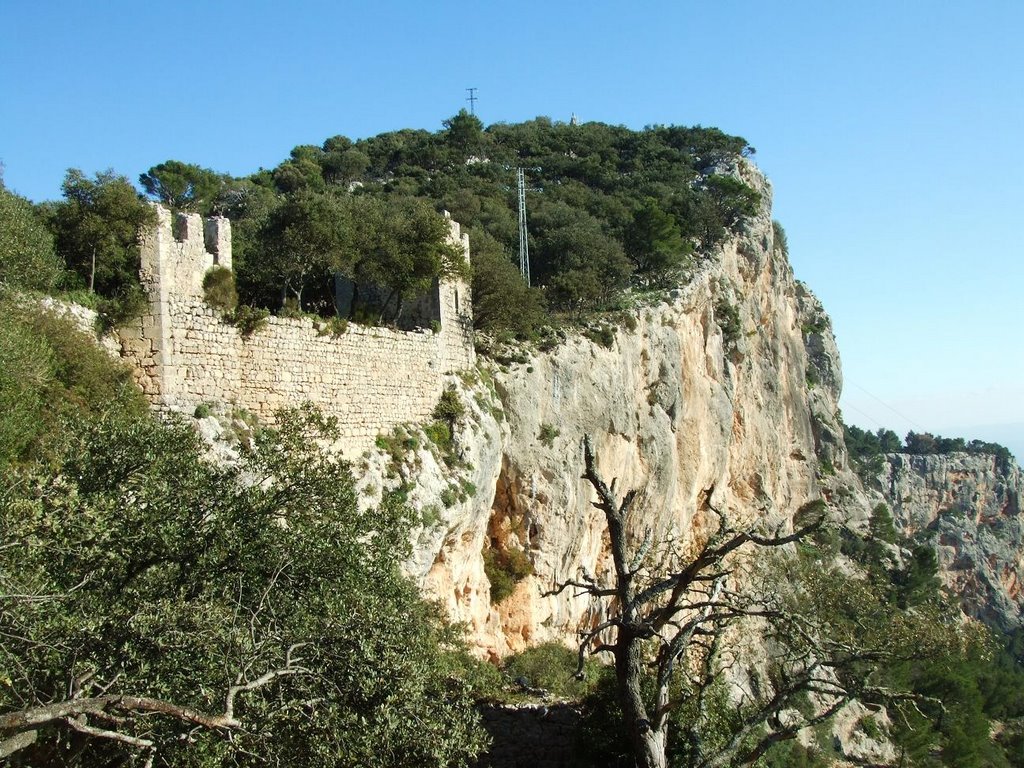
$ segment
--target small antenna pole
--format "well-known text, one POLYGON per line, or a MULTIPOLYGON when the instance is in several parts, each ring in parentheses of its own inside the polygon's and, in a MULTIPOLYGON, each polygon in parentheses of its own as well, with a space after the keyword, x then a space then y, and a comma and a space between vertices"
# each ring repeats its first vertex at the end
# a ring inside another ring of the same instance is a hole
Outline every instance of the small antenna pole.
POLYGON ((526 211, 526 198, 525 176, 523 168, 517 168, 519 223, 519 251, 521 272, 528 286, 531 284, 530 273, 526 211))
POLYGON ((474 87, 465 89, 470 93, 466 100, 470 102, 470 110, 472 115, 475 115, 475 102, 477 98, 474 93, 479 89, 474 87))

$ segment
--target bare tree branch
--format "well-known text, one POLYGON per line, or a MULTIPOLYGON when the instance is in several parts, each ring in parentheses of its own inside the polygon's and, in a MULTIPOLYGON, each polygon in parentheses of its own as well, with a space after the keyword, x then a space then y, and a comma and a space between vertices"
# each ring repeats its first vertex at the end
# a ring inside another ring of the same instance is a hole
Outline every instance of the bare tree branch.
POLYGON ((631 489, 617 502, 615 482, 606 485, 597 470, 597 458, 588 435, 583 439, 584 473, 596 496, 593 505, 605 515, 614 569, 614 587, 599 586, 591 580, 568 580, 545 594, 556 595, 571 587, 596 598, 614 598, 614 617, 581 635, 578 667, 581 671, 587 652, 610 652, 614 656, 619 699, 638 764, 644 768, 664 768, 669 714, 683 702, 672 697, 673 679, 678 668, 686 669, 693 688, 687 700, 695 707, 695 720, 686 733, 696 766, 723 766, 739 757, 744 748, 756 759, 775 742, 793 737, 800 728, 829 719, 852 698, 849 690, 818 672, 851 660, 859 649, 820 646, 813 627, 801 625, 775 598, 755 599, 725 588, 733 569, 725 564, 745 545, 775 549, 801 540, 822 526, 824 514, 790 534, 762 533, 753 526, 734 528, 728 512, 711 504, 714 487, 703 492, 702 505, 718 516, 718 527, 690 553, 665 549, 662 566, 665 575, 639 588, 637 582, 652 547, 653 533, 646 529, 641 545, 632 551, 625 523, 640 495, 631 489), (699 730, 709 713, 709 691, 716 678, 719 649, 725 627, 740 619, 756 619, 801 640, 806 650, 795 653, 792 672, 783 670, 763 699, 753 698, 739 716, 740 727, 726 745, 705 756, 699 730), (778 721, 780 712, 793 708, 794 698, 813 688, 828 702, 809 716, 784 724, 778 721), (641 684, 648 662, 645 643, 656 638, 654 698, 648 707, 641 684), (596 637, 610 631, 615 639, 594 649, 590 647, 596 637), (768 725, 768 729, 751 750, 748 740, 768 725))
POLYGON ((293 654, 307 643, 292 645, 286 653, 285 666, 271 670, 248 682, 239 682, 229 688, 226 695, 224 713, 212 714, 187 706, 156 698, 121 694, 105 694, 88 697, 79 697, 11 712, 0 715, 0 734, 11 736, 0 744, 0 758, 28 746, 34 742, 37 731, 42 728, 63 725, 89 736, 117 741, 139 749, 155 749, 155 745, 151 740, 128 733, 123 730, 136 716, 156 714, 167 716, 206 730, 225 731, 242 728, 243 724, 235 715, 236 701, 239 695, 262 688, 285 676, 312 674, 293 654), (90 715, 122 727, 122 731, 96 727, 89 724, 87 719, 90 715), (32 734, 31 738, 20 734, 32 734))

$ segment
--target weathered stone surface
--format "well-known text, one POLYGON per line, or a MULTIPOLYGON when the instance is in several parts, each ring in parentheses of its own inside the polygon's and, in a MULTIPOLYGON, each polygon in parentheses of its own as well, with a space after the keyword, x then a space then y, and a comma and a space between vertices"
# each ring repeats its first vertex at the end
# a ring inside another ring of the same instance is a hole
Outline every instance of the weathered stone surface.
MULTIPOLYGON (((591 489, 581 478, 581 439, 592 434, 605 476, 618 478, 619 487, 642 489, 634 524, 639 539, 649 530, 653 541, 687 540, 709 523, 708 502, 738 518, 788 526, 797 507, 833 489, 837 476, 822 480, 818 446, 819 422, 839 437, 833 460, 846 472, 835 399, 841 377, 837 369, 824 377, 832 386, 807 387, 808 355, 803 330, 813 298, 795 282, 785 257, 772 247, 769 185, 753 168, 745 166, 740 170, 763 195, 763 206, 742 235, 705 263, 673 299, 639 310, 635 330, 619 329, 610 350, 577 335, 549 352, 531 352, 528 361, 505 369, 486 363, 501 403, 501 423, 489 409, 476 408, 458 440, 476 450, 474 481, 478 494, 463 506, 457 521, 419 545, 440 548, 417 553, 412 571, 456 620, 467 622, 480 655, 497 657, 549 639, 571 642, 577 631, 601 620, 605 607, 569 590, 556 597, 543 596, 560 579, 607 575, 610 566, 601 516, 591 505, 591 489), (481 552, 484 543, 526 551, 535 570, 502 605, 490 606, 481 552), (725 338, 718 315, 725 303, 737 308, 741 329, 735 338, 725 338), (559 431, 549 446, 541 438, 542 429, 559 431)), ((422 488, 443 489, 446 482, 424 461, 414 477, 422 488)), ((419 506, 440 506, 430 492, 414 497, 419 506)), ((839 365, 837 356, 821 364, 839 365)))
POLYGON ((1024 625, 1022 583, 1024 576, 1024 521, 1021 516, 1021 496, 1024 485, 1021 469, 1014 460, 1002 461, 993 456, 953 453, 944 455, 923 455, 890 454, 879 481, 898 527, 906 534, 920 536, 934 542, 944 583, 960 600, 964 612, 1008 630, 1024 625))
MULTIPOLYGON (((438 309, 440 330, 400 331, 351 325, 338 337, 306 318, 295 320, 269 317, 266 328, 246 338, 203 301, 202 279, 212 265, 231 267, 230 223, 221 217, 203 221, 198 215, 174 214, 156 205, 158 225, 142 237, 141 279, 149 298, 149 312, 134 325, 120 331, 122 354, 134 364, 140 386, 157 407, 189 413, 204 402, 228 402, 272 422, 275 411, 310 401, 340 420, 345 438, 338 447, 351 458, 371 445, 376 435, 398 424, 425 418, 437 403, 445 374, 472 367, 475 357, 472 342, 472 306, 468 286, 460 282, 440 283, 434 303, 438 309)), ((469 259, 468 240, 455 222, 450 222, 450 236, 469 259)))

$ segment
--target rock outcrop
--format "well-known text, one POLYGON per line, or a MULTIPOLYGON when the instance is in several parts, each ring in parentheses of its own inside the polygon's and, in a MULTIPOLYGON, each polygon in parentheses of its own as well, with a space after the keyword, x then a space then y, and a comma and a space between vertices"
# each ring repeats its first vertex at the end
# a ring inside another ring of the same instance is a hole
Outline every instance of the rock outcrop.
POLYGON ((738 517, 785 529, 801 504, 819 497, 828 501, 835 519, 856 529, 866 523, 870 510, 884 497, 906 535, 934 531, 943 580, 960 597, 968 614, 1009 630, 1021 623, 1022 532, 1019 466, 984 456, 891 456, 879 483, 867 489, 850 467, 838 405, 843 376, 828 314, 807 287, 794 279, 785 254, 775 247, 770 211, 770 186, 755 168, 744 163, 733 170, 762 195, 762 205, 737 237, 698 267, 688 283, 656 304, 637 308, 634 324, 618 328, 609 347, 575 334, 549 351, 522 350, 519 362, 503 365, 481 359, 478 374, 454 378, 468 411, 457 440, 463 457, 459 468, 445 466, 425 440, 407 459, 400 479, 387 479, 391 459, 378 452, 366 456, 362 467, 368 504, 386 487, 412 479, 411 502, 428 513, 408 567, 426 591, 444 604, 452 618, 466 623, 479 654, 494 659, 550 639, 566 642, 604 618, 603 605, 568 590, 556 596, 545 595, 560 580, 605 576, 610 568, 604 522, 582 477, 582 435, 592 435, 604 476, 641 493, 634 519, 636 539, 683 542, 702 535, 711 505, 738 517), (494 605, 484 561, 487 551, 493 562, 526 557, 533 573, 519 581, 511 595, 494 605))
MULTIPOLYGON (((699 267, 687 285, 655 305, 638 308, 635 327, 619 327, 609 348, 577 335, 548 351, 528 351, 522 361, 506 367, 483 363, 486 382, 462 386, 470 415, 458 439, 468 465, 456 479, 423 448, 409 458, 404 474, 417 483, 410 499, 422 509, 441 510, 435 524, 421 533, 410 569, 456 620, 467 622, 480 653, 496 657, 548 639, 566 640, 602 619, 603 606, 567 590, 556 597, 543 594, 559 580, 604 575, 610 567, 602 517, 592 506, 589 486, 581 479, 583 434, 592 435, 604 475, 640 492, 640 512, 635 514, 636 535, 660 542, 689 540, 708 524, 708 506, 728 510, 733 517, 786 528, 796 508, 824 493, 832 495, 838 471, 847 471, 837 406, 841 375, 829 324, 817 300, 794 279, 785 254, 775 247, 770 211, 771 187, 756 169, 744 162, 733 170, 762 195, 760 211, 745 222, 742 233, 699 267), (533 570, 502 603, 492 606, 483 562, 485 549, 526 554, 533 570), (440 496, 456 482, 476 487, 474 497, 446 506, 440 496)), ((365 460, 368 491, 387 485, 385 462, 379 455, 365 460)))
POLYGON ((878 480, 898 526, 904 534, 934 544, 938 557, 941 576, 946 587, 958 596, 965 613, 1008 631, 1024 625, 1024 521, 1021 517, 1021 496, 1024 485, 1021 469, 1013 459, 1005 460, 986 454, 953 453, 942 455, 888 454, 886 465, 878 480))

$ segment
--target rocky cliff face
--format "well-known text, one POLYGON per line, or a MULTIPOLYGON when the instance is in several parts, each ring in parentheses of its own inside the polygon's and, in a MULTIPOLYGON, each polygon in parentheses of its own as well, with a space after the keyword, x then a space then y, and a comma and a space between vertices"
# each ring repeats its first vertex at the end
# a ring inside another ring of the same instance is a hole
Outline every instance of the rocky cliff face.
POLYGON ((1024 480, 1020 468, 1014 460, 1002 461, 993 456, 954 453, 945 455, 920 455, 890 454, 878 481, 896 522, 904 534, 932 542, 936 546, 942 580, 949 590, 960 597, 962 608, 966 613, 1008 631, 1024 625, 1022 582, 1024 578, 1024 530, 1020 503, 1024 480))
POLYGON ((745 164, 733 170, 762 194, 762 206, 737 238, 699 266, 689 283, 655 305, 638 308, 635 327, 619 327, 609 348, 576 334, 549 351, 526 350, 520 362, 505 366, 482 360, 478 374, 455 380, 469 413, 457 437, 462 462, 453 468, 440 461, 426 439, 395 468, 393 459, 379 452, 365 458, 362 484, 369 504, 387 487, 412 480, 411 503, 427 512, 409 567, 426 591, 445 604, 452 618, 466 623, 479 654, 495 658, 550 639, 567 640, 604 619, 601 605, 568 590, 555 597, 545 595, 559 580, 604 576, 610 569, 603 519, 591 504, 591 488, 581 479, 583 435, 592 435, 605 478, 617 478, 619 489, 639 488, 641 501, 633 519, 637 539, 683 542, 702 532, 709 504, 739 517, 785 528, 800 504, 825 497, 837 520, 857 528, 884 496, 905 533, 934 532, 944 582, 960 596, 968 613, 1008 629, 1021 623, 1022 525, 1020 515, 1021 469, 981 456, 891 457, 877 487, 866 489, 849 467, 838 406, 843 376, 829 318, 815 296, 794 278, 785 255, 775 247, 770 208, 771 188, 757 169, 745 164), (493 558, 528 560, 532 571, 505 600, 492 605, 484 552, 493 558))
MULTIPOLYGON (((486 363, 482 382, 460 382, 470 414, 459 437, 467 466, 453 472, 442 467, 425 447, 405 459, 403 474, 417 483, 410 499, 434 521, 422 529, 410 568, 456 620, 466 621, 479 650, 495 657, 547 639, 565 639, 601 620, 601 606, 567 591, 554 598, 543 594, 561 579, 603 575, 609 568, 602 518, 592 506, 589 486, 581 479, 583 434, 592 435, 604 476, 618 479, 619 489, 640 488, 640 511, 633 517, 638 538, 648 535, 655 542, 687 540, 704 525, 709 503, 741 519, 760 518, 785 528, 798 506, 823 494, 833 496, 846 469, 841 426, 836 417, 841 375, 828 321, 816 299, 794 279, 785 255, 774 247, 769 185, 757 170, 745 163, 735 171, 762 194, 762 207, 740 235, 698 269, 690 282, 657 305, 639 309, 635 328, 619 328, 609 349, 576 335, 548 352, 532 351, 522 362, 506 367, 486 363), (533 570, 500 605, 492 605, 482 552, 488 548, 500 554, 525 552, 533 570), (475 487, 475 496, 446 506, 456 488, 475 487)), ((386 484, 388 458, 375 454, 363 465, 368 501, 386 484)))

